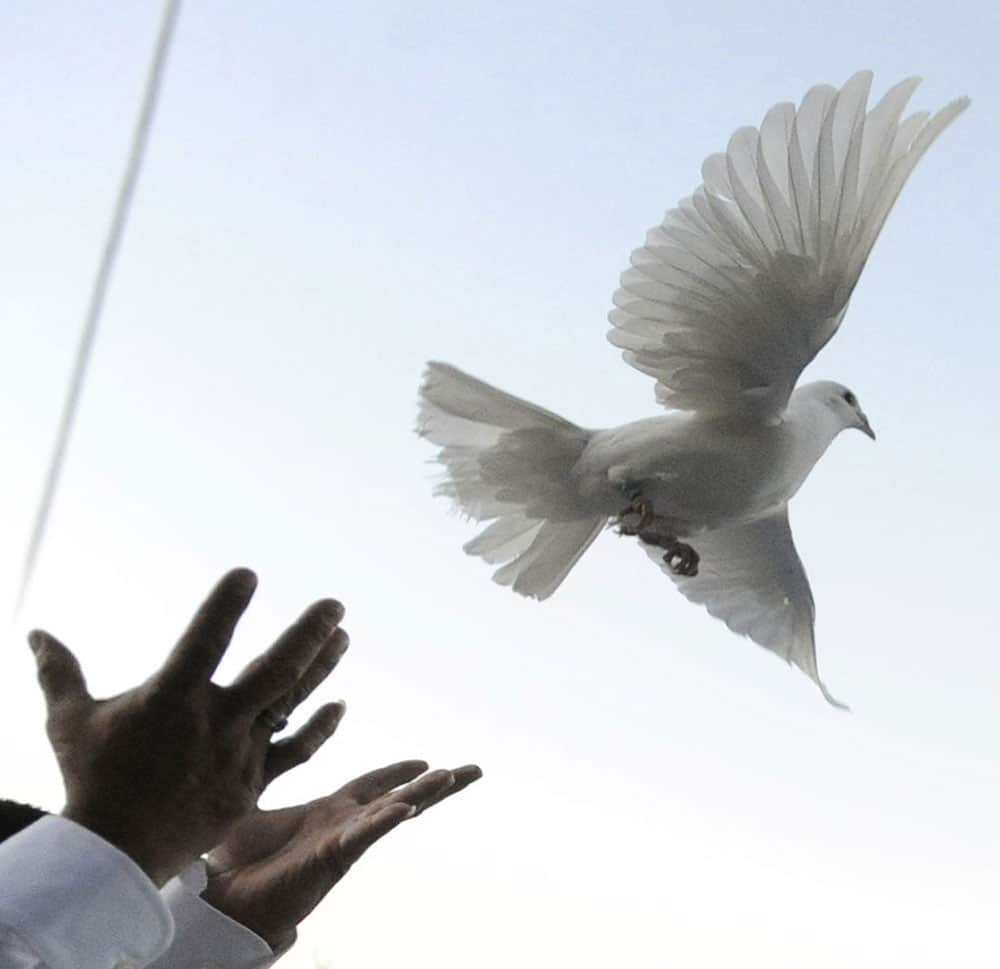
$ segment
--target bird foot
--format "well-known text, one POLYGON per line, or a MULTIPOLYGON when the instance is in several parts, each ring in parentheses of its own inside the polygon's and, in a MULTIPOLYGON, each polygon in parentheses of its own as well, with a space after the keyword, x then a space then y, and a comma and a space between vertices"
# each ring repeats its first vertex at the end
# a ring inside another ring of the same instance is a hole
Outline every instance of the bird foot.
POLYGON ((664 534, 654 528, 638 532, 640 540, 646 544, 659 548, 664 551, 663 561, 675 575, 686 577, 693 577, 698 575, 700 556, 692 546, 679 541, 673 536, 664 534))
POLYGON ((652 501, 638 494, 618 513, 618 535, 623 536, 636 536, 650 527, 654 523, 655 515, 652 501), (636 515, 640 516, 635 524, 625 520, 636 515))
POLYGON ((668 566, 675 575, 686 577, 693 577, 698 576, 700 557, 696 550, 688 544, 675 541, 673 545, 665 551, 663 558, 664 563, 668 566))

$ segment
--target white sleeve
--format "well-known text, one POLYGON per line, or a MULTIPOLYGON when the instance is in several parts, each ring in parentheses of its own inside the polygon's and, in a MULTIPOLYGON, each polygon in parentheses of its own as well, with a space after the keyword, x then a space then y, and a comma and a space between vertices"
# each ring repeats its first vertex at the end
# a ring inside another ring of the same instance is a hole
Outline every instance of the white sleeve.
POLYGON ((171 916, 153 883, 129 857, 87 829, 61 817, 51 815, 39 819, 0 844, 0 968, 5 969, 139 969, 169 947, 173 930, 171 916))
POLYGON ((189 969, 196 966, 200 969, 263 969, 272 965, 287 949, 275 953, 265 941, 249 929, 227 916, 200 897, 207 884, 204 862, 197 862, 165 885, 161 894, 173 918, 175 929, 173 942, 169 949, 150 965, 147 969, 189 969))

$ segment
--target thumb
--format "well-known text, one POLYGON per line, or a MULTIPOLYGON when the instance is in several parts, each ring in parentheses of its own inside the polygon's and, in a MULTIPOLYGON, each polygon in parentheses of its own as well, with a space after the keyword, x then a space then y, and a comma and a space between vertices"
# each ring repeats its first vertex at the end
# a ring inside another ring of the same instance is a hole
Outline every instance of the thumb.
POLYGON ((44 630, 34 630, 28 634, 29 644, 35 657, 39 682, 50 712, 59 704, 89 700, 90 698, 79 662, 68 648, 44 630))

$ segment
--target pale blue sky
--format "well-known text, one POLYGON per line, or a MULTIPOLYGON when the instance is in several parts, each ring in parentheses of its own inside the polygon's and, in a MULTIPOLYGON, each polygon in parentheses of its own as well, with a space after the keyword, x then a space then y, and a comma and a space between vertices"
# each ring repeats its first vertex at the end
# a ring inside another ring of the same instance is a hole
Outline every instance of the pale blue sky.
MULTIPOLYGON (((343 733, 311 766, 273 791, 273 803, 315 795, 378 763, 418 755, 446 765, 477 759, 488 774, 477 788, 379 846, 311 921, 288 965, 463 967, 549 966, 712 969, 996 965, 1000 859, 1000 653, 996 636, 1000 473, 996 408, 1000 18, 988 3, 683 4, 189 3, 183 9, 160 109, 37 581, 21 622, 9 633, 0 700, 19 741, 2 749, 6 792, 59 806, 58 777, 47 753, 22 629, 43 623, 78 650, 96 692, 115 692, 149 673, 210 582, 230 564, 256 567, 262 587, 227 669, 233 671, 309 600, 330 593, 344 599, 354 646, 327 694, 350 702, 343 733), (819 667, 853 714, 832 711, 808 681, 683 601, 637 549, 603 536, 554 598, 541 605, 517 599, 460 550, 473 531, 431 497, 430 449, 411 433, 423 361, 440 357, 591 427, 655 413, 651 382, 622 364, 603 336, 616 279, 647 228, 698 183, 701 160, 778 100, 797 100, 813 82, 840 83, 858 68, 874 68, 876 94, 909 73, 926 77, 912 105, 932 109, 963 93, 974 102, 918 167, 877 245, 841 333, 810 370, 856 390, 880 438, 846 435, 836 442, 792 506, 793 528, 817 598, 819 667)), ((0 428, 8 455, 0 485, 0 593, 10 601, 160 11, 159 4, 8 2, 0 12, 0 327, 0 428)))

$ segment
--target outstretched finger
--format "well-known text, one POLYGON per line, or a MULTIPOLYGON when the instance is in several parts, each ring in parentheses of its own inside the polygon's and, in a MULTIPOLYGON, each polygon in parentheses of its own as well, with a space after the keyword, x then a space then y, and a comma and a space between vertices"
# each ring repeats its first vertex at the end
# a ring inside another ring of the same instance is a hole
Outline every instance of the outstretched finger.
POLYGON ((236 625, 249 604, 257 585, 256 575, 249 569, 239 568, 230 571, 219 581, 197 612, 165 663, 159 676, 180 684, 185 684, 208 679, 213 675, 231 641, 236 625))
POLYGON ((432 791, 419 804, 407 797, 402 799, 415 805, 420 813, 463 790, 482 777, 482 770, 476 765, 466 765, 455 769, 450 772, 453 778, 453 783, 442 787, 436 791, 432 791))
POLYGON ((396 788, 411 781, 428 770, 428 764, 421 760, 410 760, 396 763, 367 773, 351 781, 332 796, 336 798, 346 794, 360 804, 367 804, 384 795, 396 788))
POLYGON ((277 716, 286 718, 320 686, 336 667, 349 646, 349 637, 343 629, 337 627, 323 645, 310 665, 295 686, 280 699, 269 705, 268 709, 277 716))
POLYGON ((345 831, 328 844, 324 853, 332 882, 338 881, 355 862, 377 841, 416 813, 416 809, 406 804, 391 804, 370 815, 360 818, 350 824, 345 831))
POLYGON ((444 797, 446 793, 454 786, 455 779, 451 771, 438 769, 424 775, 404 786, 385 795, 379 804, 410 804, 418 813, 427 804, 444 797))
POLYGON ((38 679, 50 714, 55 707, 90 699, 81 667, 72 652, 52 635, 42 630, 33 630, 27 637, 36 661, 38 679))
POLYGON ((344 610, 341 604, 330 598, 311 605, 293 625, 289 627, 265 653, 247 667, 227 690, 238 707, 255 715, 290 693, 303 678, 343 617, 344 610))
POLYGON ((346 710, 345 704, 341 701, 325 705, 317 710, 305 725, 290 737, 277 741, 270 747, 265 765, 265 779, 268 784, 282 774, 308 761, 335 732, 341 721, 346 710))

